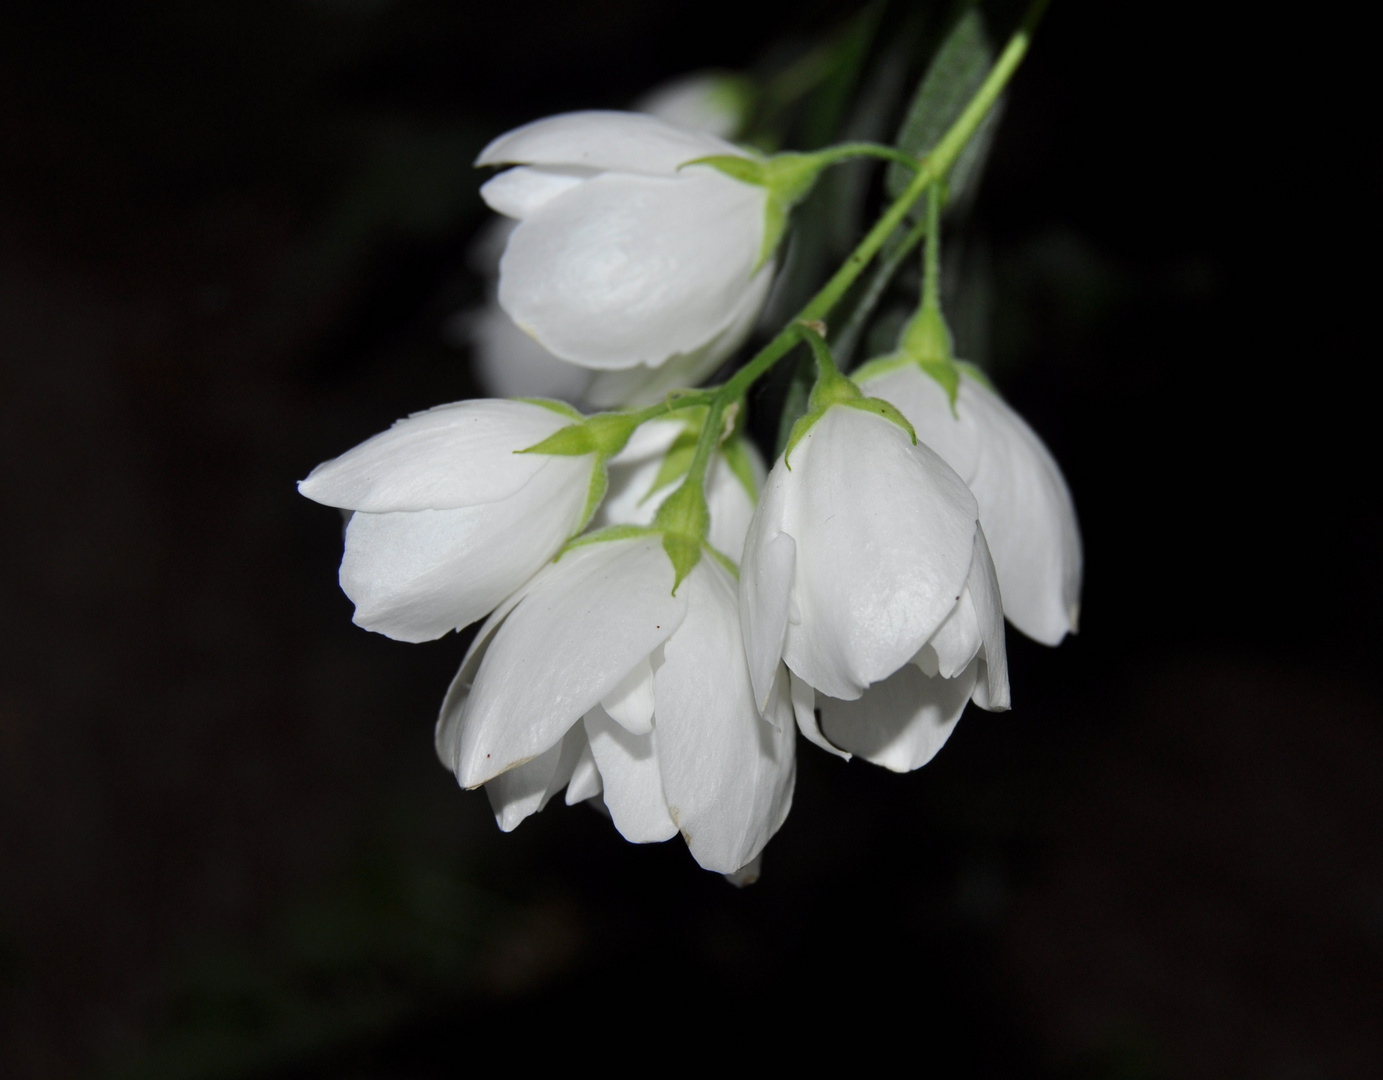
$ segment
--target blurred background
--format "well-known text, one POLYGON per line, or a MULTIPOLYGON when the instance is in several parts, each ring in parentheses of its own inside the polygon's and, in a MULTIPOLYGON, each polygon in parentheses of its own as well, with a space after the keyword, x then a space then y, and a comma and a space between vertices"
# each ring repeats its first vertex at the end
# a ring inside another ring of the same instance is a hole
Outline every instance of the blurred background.
MULTIPOLYGON (((983 178, 957 231, 956 333, 1063 463, 1081 515, 1088 561, 1081 635, 1051 651, 1009 634, 1015 710, 968 714, 935 762, 905 777, 801 747, 796 803, 754 886, 739 891, 696 867, 681 843, 632 847, 589 808, 553 805, 504 837, 481 793, 462 793, 432 754, 432 724, 465 638, 405 646, 355 628, 336 582, 341 520, 293 490, 312 467, 411 412, 478 392, 448 322, 484 293, 466 254, 484 217, 471 160, 486 140, 515 124, 569 108, 624 106, 660 81, 692 70, 779 67, 859 16, 852 4, 384 0, 48 3, 5 12, 0 41, 0 833, 0 1072, 12 1077, 435 1077, 479 1064, 581 1060, 655 1045, 689 1061, 867 1061, 885 1047, 942 1076, 1315 1078, 1377 1075, 1383 1059, 1383 723, 1378 696, 1379 505, 1366 465, 1378 422, 1355 376, 1376 361, 1376 203, 1383 176, 1362 33, 1299 8, 1267 30, 1195 6, 1055 3, 1013 88, 983 178)), ((877 113, 891 136, 908 86, 877 113)), ((1001 30, 1013 9, 983 7, 1001 30)))

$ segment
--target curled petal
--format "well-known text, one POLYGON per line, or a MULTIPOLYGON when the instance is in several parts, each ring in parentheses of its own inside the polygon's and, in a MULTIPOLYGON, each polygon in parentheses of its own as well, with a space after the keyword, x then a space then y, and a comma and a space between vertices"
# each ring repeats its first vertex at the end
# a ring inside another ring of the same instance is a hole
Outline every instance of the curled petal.
POLYGON ((500 304, 515 321, 555 355, 591 368, 608 369, 662 365, 673 354, 694 351, 735 322, 744 292, 749 288, 763 231, 765 190, 733 180, 711 169, 697 168, 673 178, 603 174, 546 203, 515 229, 501 261, 500 304))
POLYGON ((634 666, 611 692, 601 701, 601 708, 605 714, 634 735, 644 735, 652 730, 654 698, 653 669, 646 656, 634 666))
POLYGON ((563 168, 540 166, 522 166, 507 170, 494 177, 481 187, 480 194, 491 209, 510 218, 521 220, 558 195, 576 186, 597 173, 593 169, 563 168))
MULTIPOLYGON (((551 410, 527 402, 484 399, 455 403, 416 413, 337 458, 320 465, 297 486, 302 495, 326 505, 374 513, 456 508, 494 502, 509 497, 529 482, 550 458, 516 452, 540 442, 572 420, 551 410)), ((589 463, 579 464, 585 459, 571 458, 565 466, 589 474, 589 463)))
POLYGON ((831 742, 822 732, 816 712, 816 696, 813 688, 795 675, 791 675, 791 700, 795 719, 799 730, 808 741, 834 755, 849 760, 852 755, 831 742))
POLYGON ((796 564, 796 544, 792 537, 781 530, 789 477, 785 470, 775 466, 766 479, 744 543, 739 587, 740 599, 740 620, 754 696, 761 708, 765 706, 772 691, 789 621, 790 601, 796 564))
POLYGON ((686 620, 664 647, 664 661, 655 674, 657 752, 668 808, 698 863, 708 869, 731 874, 753 860, 780 826, 790 809, 795 773, 795 735, 791 723, 765 724, 756 705, 748 676, 738 622, 735 582, 715 560, 702 559, 686 578, 683 589, 688 595, 686 620))
POLYGON ((961 715, 975 685, 979 661, 974 661, 956 678, 927 677, 915 664, 908 664, 887 679, 870 687, 859 699, 845 701, 818 694, 816 701, 824 734, 833 743, 869 761, 896 772, 909 772, 929 762, 945 743, 961 715))
POLYGON ((657 752, 657 733, 651 728, 643 734, 634 734, 616 722, 599 705, 584 716, 584 727, 603 786, 604 802, 617 829, 626 840, 635 843, 661 842, 676 835, 677 828, 669 815, 663 792, 657 752))
POLYGON ((542 810, 553 795, 567 785, 572 776, 574 767, 586 748, 585 733, 579 728, 573 728, 564 739, 541 755, 490 780, 485 786, 501 832, 510 832, 529 816, 542 810))
POLYGON ((647 175, 673 176, 683 163, 701 157, 726 154, 743 155, 743 151, 708 133, 691 131, 640 113, 592 110, 560 114, 529 123, 496 138, 482 150, 475 163, 479 166, 515 163, 568 166, 647 175))
POLYGON ((589 744, 588 739, 573 769, 572 776, 568 784, 565 799, 567 805, 574 805, 578 802, 596 798, 601 795, 603 788, 601 777, 589 744))

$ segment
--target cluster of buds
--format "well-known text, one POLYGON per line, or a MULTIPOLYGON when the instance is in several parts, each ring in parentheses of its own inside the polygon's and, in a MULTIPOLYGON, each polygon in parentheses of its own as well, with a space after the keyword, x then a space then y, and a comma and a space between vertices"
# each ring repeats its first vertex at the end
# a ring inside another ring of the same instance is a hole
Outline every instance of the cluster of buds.
MULTIPOLYGON (((847 376, 837 369, 820 322, 797 319, 722 387, 695 389, 744 343, 766 303, 789 214, 825 167, 852 154, 891 151, 857 146, 765 157, 702 129, 641 113, 585 112, 547 118, 499 137, 480 154, 479 165, 513 165, 481 188, 488 205, 509 219, 494 298, 537 363, 526 370, 557 381, 587 412, 552 397, 470 399, 416 414, 315 470, 299 486, 306 497, 350 512, 340 578, 359 625, 402 641, 427 641, 481 621, 435 726, 437 753, 465 788, 486 787, 500 827, 508 832, 556 796, 596 804, 630 842, 662 841, 681 834, 699 865, 745 881, 792 806, 797 732, 825 751, 908 772, 937 753, 969 702, 993 711, 1010 706, 1003 620, 1048 645, 1076 628, 1081 549, 1071 498, 1050 453, 977 371, 954 360, 932 289, 893 352, 847 376), (803 343, 814 353, 819 378, 771 470, 744 432, 745 391, 783 355, 803 343)), ((941 178, 919 177, 910 196, 932 192, 929 248, 934 256, 941 178)))

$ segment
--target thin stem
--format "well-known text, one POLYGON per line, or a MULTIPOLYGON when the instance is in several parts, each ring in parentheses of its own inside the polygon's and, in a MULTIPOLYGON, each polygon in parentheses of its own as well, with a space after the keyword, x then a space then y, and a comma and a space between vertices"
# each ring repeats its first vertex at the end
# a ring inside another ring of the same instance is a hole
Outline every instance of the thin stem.
POLYGON ((870 142, 851 142, 838 144, 808 155, 826 164, 832 164, 860 157, 873 157, 885 159, 915 171, 921 167, 921 163, 918 159, 895 147, 870 142))
POLYGON ((839 363, 847 367, 853 366, 850 361, 866 323, 886 291, 894 276, 926 233, 927 224, 925 218, 914 225, 892 251, 887 252, 877 265, 865 288, 862 296, 852 311, 848 320, 835 339, 834 349, 839 363))
POLYGON ((1050 0, 1035 0, 974 96, 914 174, 907 188, 890 206, 839 269, 791 321, 744 366, 716 391, 686 482, 701 482, 718 439, 724 409, 739 398, 799 341, 798 322, 823 322, 917 201, 937 181, 943 179, 1016 70, 1028 50, 1034 31, 1050 0))
POLYGON ((926 222, 926 241, 923 256, 923 285, 922 308, 940 311, 940 218, 943 195, 943 183, 939 181, 929 186, 926 222))

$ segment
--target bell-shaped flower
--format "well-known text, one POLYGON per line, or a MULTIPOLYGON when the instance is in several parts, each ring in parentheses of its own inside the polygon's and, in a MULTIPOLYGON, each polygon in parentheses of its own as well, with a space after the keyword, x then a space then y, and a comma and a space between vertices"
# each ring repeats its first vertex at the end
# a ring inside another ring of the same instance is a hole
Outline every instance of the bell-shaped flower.
POLYGON ((518 164, 485 184, 481 194, 493 209, 520 222, 509 238, 500 265, 499 303, 511 318, 555 356, 593 369, 616 370, 677 364, 683 386, 702 379, 743 341, 768 293, 773 273, 772 262, 763 260, 770 188, 736 179, 711 164, 689 164, 702 158, 753 160, 743 151, 710 134, 688 130, 643 114, 593 111, 564 114, 537 121, 498 137, 479 154, 478 165, 518 164))
POLYGON ((660 532, 629 527, 612 538, 580 542, 541 572, 482 627, 445 700, 437 728, 438 754, 466 788, 485 784, 501 828, 511 829, 566 785, 568 803, 600 794, 620 834, 634 842, 657 842, 681 833, 701 866, 732 875, 752 863, 789 813, 795 776, 794 731, 786 670, 775 672, 783 687, 766 719, 756 705, 745 662, 733 575, 715 556, 700 557, 680 581, 660 532))
POLYGON ((827 748, 839 747, 885 763, 926 760, 916 745, 928 739, 920 727, 935 719, 928 700, 943 699, 950 723, 969 698, 986 708, 1007 709, 1009 698, 1001 603, 974 497, 952 469, 890 414, 888 403, 859 397, 822 407, 769 474, 745 545, 741 576, 741 617, 757 701, 771 701, 779 656, 793 673, 793 702, 804 736, 827 748), (887 726, 914 748, 892 756, 878 738, 856 730, 871 723, 887 726), (933 685, 922 696, 906 697, 915 676, 897 674, 909 663, 933 685), (824 737, 815 720, 812 698, 817 695, 830 729, 824 737), (893 696, 906 700, 900 708, 882 709, 893 696))
MULTIPOLYGON (((457 314, 446 324, 446 336, 457 345, 469 345, 479 383, 493 396, 552 398, 604 408, 653 404, 674 388, 696 385, 713 372, 750 332, 758 308, 747 303, 738 317, 708 345, 654 368, 643 364, 615 371, 593 371, 555 356, 517 326, 499 306, 497 292, 499 259, 516 222, 500 216, 480 231, 468 255, 472 267, 487 280, 487 298, 482 307, 457 314)), ((724 139, 733 138, 743 125, 750 97, 744 80, 728 73, 703 71, 681 76, 653 88, 633 104, 633 112, 648 114, 672 125, 724 139)))
POLYGON ((605 471, 599 453, 556 455, 522 452, 572 424, 577 414, 527 402, 483 399, 450 404, 414 414, 335 459, 318 466, 299 486, 300 493, 315 501, 352 512, 346 531, 340 585, 356 606, 354 621, 360 626, 406 642, 430 641, 483 617, 545 565, 584 523, 593 486, 599 488, 605 471))
POLYGON ((975 497, 1001 587, 1005 615, 1023 634, 1051 646, 1077 628, 1082 574, 1082 546, 1073 501, 1058 465, 1039 437, 972 366, 957 363, 939 372, 955 389, 954 403, 944 382, 903 351, 864 365, 853 377, 864 392, 891 401, 912 424, 918 436, 958 473, 975 497))

